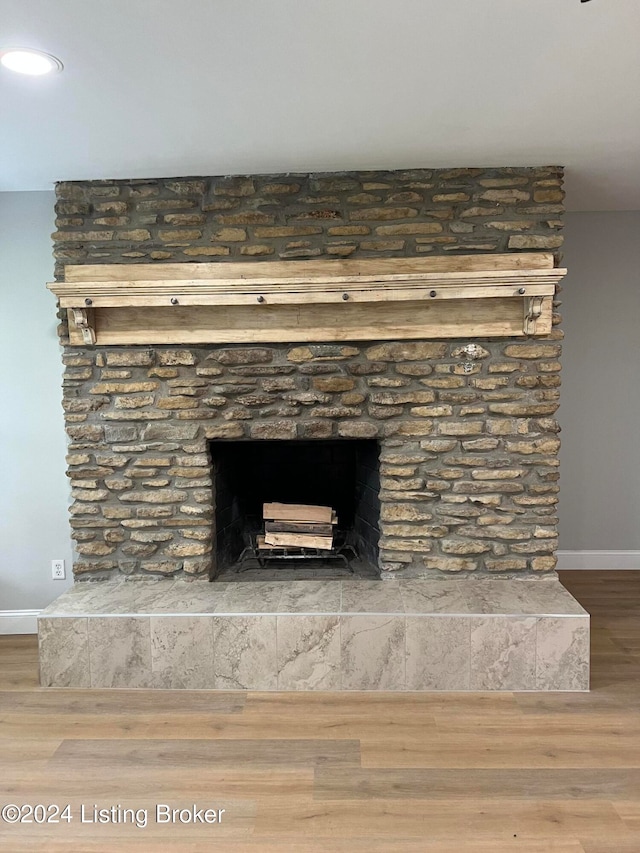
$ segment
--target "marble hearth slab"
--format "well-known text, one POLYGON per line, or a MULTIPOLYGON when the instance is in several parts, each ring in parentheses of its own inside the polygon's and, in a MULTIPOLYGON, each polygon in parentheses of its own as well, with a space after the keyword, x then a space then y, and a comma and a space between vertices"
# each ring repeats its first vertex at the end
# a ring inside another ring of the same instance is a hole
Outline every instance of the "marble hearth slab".
POLYGON ((132 687, 190 689, 448 691, 481 690, 587 690, 589 682, 589 615, 556 579, 471 579, 388 580, 384 581, 352 580, 211 583, 146 579, 77 584, 42 611, 39 621, 41 685, 60 687, 132 687))

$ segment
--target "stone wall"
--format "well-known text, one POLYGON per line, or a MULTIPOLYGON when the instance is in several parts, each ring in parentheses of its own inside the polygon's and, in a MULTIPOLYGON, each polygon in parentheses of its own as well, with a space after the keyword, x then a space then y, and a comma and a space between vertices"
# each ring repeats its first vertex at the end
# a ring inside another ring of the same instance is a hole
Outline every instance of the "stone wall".
POLYGON ((61 277, 65 263, 107 263, 116 262, 250 260, 399 256, 557 249, 562 245, 562 170, 556 167, 532 168, 427 170, 325 174, 58 183, 56 209, 58 230, 54 235, 57 277, 61 277))
MULTIPOLYGON (((432 571, 542 573, 554 569, 557 534, 558 427, 554 418, 559 396, 559 316, 545 339, 294 346, 65 348, 64 406, 69 439, 69 475, 73 483, 72 528, 80 558, 74 569, 78 577, 141 573, 207 576, 211 563, 214 512, 208 439, 378 438, 381 444, 381 570, 410 576, 432 571)), ((56 276, 62 277, 64 264, 364 257, 560 249, 562 242, 562 170, 547 168, 471 169, 62 183, 57 186, 56 276)))
POLYGON ((486 343, 471 350, 451 342, 404 342, 357 346, 345 345, 191 348, 113 348, 67 352, 64 402, 71 445, 68 460, 73 487, 72 526, 81 560, 75 566, 76 573, 134 572, 207 574, 211 561, 213 502, 208 439, 379 438, 381 445, 381 569, 420 575, 427 570, 512 572, 550 570, 555 566, 558 427, 552 416, 557 408, 560 346, 552 342, 486 343))

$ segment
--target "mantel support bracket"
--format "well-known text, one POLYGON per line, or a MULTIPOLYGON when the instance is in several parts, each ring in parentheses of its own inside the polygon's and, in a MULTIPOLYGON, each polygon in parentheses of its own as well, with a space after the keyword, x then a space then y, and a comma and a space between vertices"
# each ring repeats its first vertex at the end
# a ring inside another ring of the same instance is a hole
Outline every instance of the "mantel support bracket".
POLYGON ((82 335, 84 345, 95 345, 96 341, 96 336, 94 326, 94 313, 93 309, 86 309, 72 308, 73 319, 75 324, 82 335))
POLYGON ((525 335, 532 335, 536 334, 537 322, 542 313, 543 303, 544 296, 533 296, 524 299, 524 322, 523 329, 525 335))

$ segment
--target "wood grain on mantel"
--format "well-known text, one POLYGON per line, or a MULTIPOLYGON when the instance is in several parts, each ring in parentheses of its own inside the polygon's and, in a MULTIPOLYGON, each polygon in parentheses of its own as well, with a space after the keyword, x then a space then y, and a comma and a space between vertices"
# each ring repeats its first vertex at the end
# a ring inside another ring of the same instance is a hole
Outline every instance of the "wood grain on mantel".
POLYGON ((553 255, 543 253, 420 258, 236 263, 67 265, 64 281, 48 284, 68 313, 71 344, 152 344, 256 342, 286 342, 545 335, 551 331, 552 302, 556 285, 567 270, 554 267, 553 255))

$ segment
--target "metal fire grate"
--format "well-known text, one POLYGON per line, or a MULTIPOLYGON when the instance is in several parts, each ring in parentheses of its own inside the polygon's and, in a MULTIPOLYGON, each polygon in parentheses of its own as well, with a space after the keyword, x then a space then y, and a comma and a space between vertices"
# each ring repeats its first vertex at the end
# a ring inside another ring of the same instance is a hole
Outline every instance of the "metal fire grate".
POLYGON ((259 548, 257 535, 252 535, 250 544, 244 548, 238 560, 236 572, 240 573, 246 569, 245 563, 251 559, 256 560, 262 569, 274 563, 276 569, 278 563, 282 562, 283 569, 288 561, 306 561, 315 560, 330 561, 334 560, 341 561, 348 570, 353 574, 355 573, 350 561, 357 558, 357 552, 353 546, 345 542, 335 545, 331 550, 297 547, 259 548))

